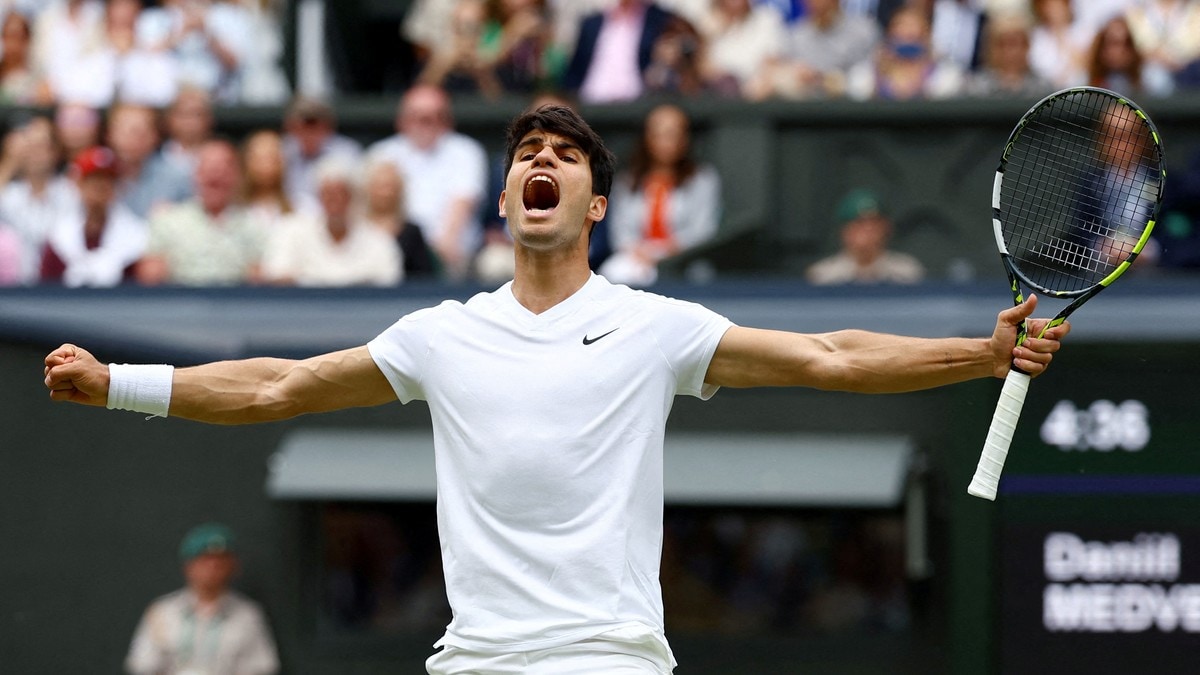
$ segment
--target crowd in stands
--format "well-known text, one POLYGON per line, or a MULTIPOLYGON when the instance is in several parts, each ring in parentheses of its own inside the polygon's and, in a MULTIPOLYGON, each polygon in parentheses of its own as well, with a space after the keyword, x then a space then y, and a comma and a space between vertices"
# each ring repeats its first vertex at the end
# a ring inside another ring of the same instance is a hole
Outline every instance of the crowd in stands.
MULTIPOLYGON (((501 158, 488 157, 479 141, 455 130, 452 109, 455 97, 516 95, 592 105, 629 102, 654 93, 670 101, 701 96, 755 101, 845 98, 861 100, 1039 96, 1067 85, 1092 84, 1151 99, 1200 86, 1200 0, 412 0, 397 43, 411 49, 417 65, 396 109, 395 134, 367 145, 340 133, 329 98, 293 92, 282 66, 286 0, 0 0, 0 104, 29 114, 11 120, 0 157, 0 285, 110 286, 121 283, 204 285, 391 285, 415 278, 496 282, 512 274, 511 244, 501 222, 490 216, 501 158), (278 125, 233 141, 215 130, 214 107, 269 105, 284 110, 278 125)), ((655 282, 657 262, 712 238, 721 217, 721 177, 691 149, 690 123, 683 108, 669 104, 654 108, 635 151, 623 159, 592 261, 611 278, 638 286, 655 282)), ((1192 239, 1186 203, 1169 234, 1192 239)))

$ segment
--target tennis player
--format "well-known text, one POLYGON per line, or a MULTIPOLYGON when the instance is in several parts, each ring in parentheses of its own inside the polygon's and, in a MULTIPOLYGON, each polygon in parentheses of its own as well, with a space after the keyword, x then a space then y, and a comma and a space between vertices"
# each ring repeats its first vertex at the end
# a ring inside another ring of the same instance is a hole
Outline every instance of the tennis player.
MULTIPOLYGON (((1033 375, 1044 371, 1069 329, 1065 324, 1014 349, 1016 326, 1034 310, 1036 300, 1000 312, 991 338, 924 339, 855 331, 801 334, 741 327, 701 306, 615 285, 590 272, 587 259, 589 231, 604 215, 616 160, 600 138, 572 109, 549 106, 519 115, 508 129, 506 186, 498 202, 516 244, 516 278, 493 292, 479 294, 464 303, 450 301, 406 315, 365 346, 297 361, 259 358, 176 369, 166 365, 103 364, 85 350, 67 343, 46 356, 45 381, 52 399, 221 424, 254 423, 358 406, 426 400, 432 414, 437 474, 437 511, 447 593, 454 617, 426 665, 429 673, 601 674, 670 673, 675 665, 665 634, 659 575, 663 502, 662 454, 666 419, 677 394, 709 399, 719 387, 794 386, 861 392, 904 392, 1006 373, 1012 363, 1033 375)), ((1035 336, 1044 321, 1033 321, 1035 336)))

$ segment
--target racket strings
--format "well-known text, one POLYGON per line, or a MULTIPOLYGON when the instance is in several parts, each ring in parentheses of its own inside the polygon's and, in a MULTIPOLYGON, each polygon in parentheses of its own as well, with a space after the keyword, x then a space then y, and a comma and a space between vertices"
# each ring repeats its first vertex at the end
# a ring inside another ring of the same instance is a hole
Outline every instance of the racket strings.
POLYGON ((1153 215, 1161 187, 1158 151, 1148 124, 1133 108, 1117 103, 1112 97, 1098 92, 1077 91, 1052 99, 1032 113, 1008 150, 1000 200, 1002 233, 1013 262, 1031 282, 1043 288, 1066 292, 1078 291, 1094 286, 1130 257, 1153 215))

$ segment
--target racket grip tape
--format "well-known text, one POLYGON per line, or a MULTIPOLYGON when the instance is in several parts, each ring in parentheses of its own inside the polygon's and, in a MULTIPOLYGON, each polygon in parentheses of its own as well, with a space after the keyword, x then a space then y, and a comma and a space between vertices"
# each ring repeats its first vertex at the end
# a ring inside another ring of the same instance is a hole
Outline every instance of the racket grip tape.
POLYGON ((999 480, 1026 396, 1031 376, 1016 370, 1010 370, 1006 377, 984 445, 979 463, 967 491, 971 495, 993 501, 997 493, 999 480))

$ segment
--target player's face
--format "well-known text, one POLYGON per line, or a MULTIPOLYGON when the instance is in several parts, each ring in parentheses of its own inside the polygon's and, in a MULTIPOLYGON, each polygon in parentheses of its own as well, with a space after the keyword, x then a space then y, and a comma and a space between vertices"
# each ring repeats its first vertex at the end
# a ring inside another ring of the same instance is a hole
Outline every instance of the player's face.
POLYGON ((517 244, 532 249, 549 249, 582 244, 586 249, 588 224, 602 220, 607 204, 606 197, 592 194, 592 178, 588 158, 579 146, 569 138, 549 132, 535 130, 527 134, 517 146, 499 203, 500 215, 508 219, 510 230, 517 244))

